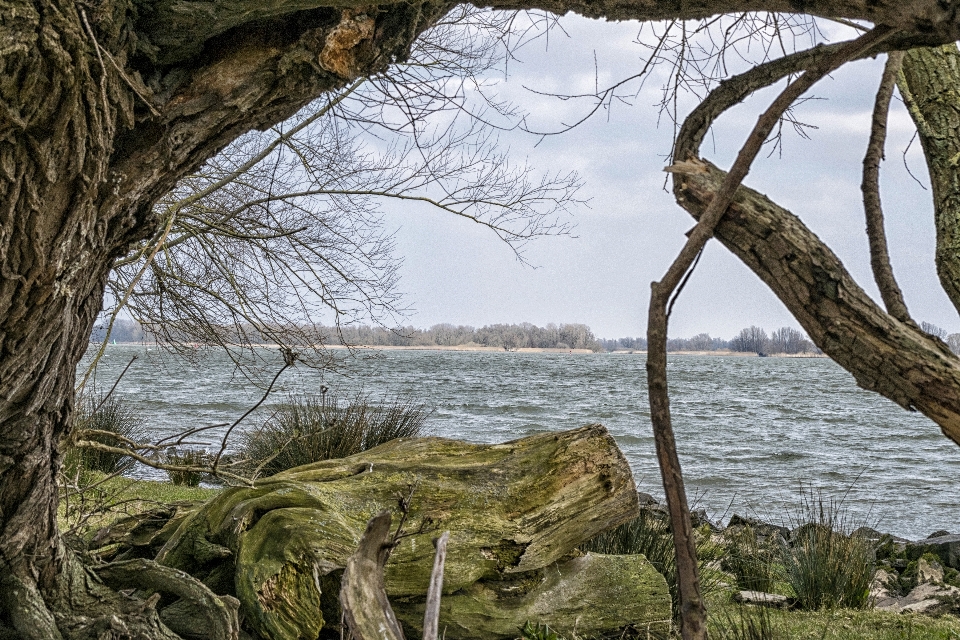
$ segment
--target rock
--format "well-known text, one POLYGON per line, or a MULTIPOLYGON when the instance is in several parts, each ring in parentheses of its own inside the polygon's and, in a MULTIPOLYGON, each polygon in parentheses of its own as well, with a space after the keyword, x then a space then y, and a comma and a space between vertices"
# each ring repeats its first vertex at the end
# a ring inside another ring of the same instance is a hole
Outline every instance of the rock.
POLYGON ((905 551, 908 559, 917 560, 925 553, 931 553, 939 557, 941 562, 946 566, 956 569, 960 569, 960 535, 946 535, 906 544, 905 551))
POLYGON ((728 523, 728 527, 750 526, 759 537, 766 539, 778 535, 785 541, 789 539, 790 531, 787 527, 774 525, 762 521, 756 518, 734 514, 728 523))
POLYGON ((918 573, 917 580, 918 584, 931 583, 943 583, 944 573, 943 567, 937 561, 930 561, 926 556, 922 556, 918 561, 917 569, 918 573))
POLYGON ((787 608, 789 605, 789 600, 786 596, 756 591, 739 591, 733 595, 733 600, 738 603, 769 607, 774 608, 787 608))
POLYGON ((874 607, 880 609, 887 609, 892 605, 896 605, 899 599, 890 589, 890 585, 895 584, 897 580, 897 575, 878 568, 869 587, 870 592, 869 601, 873 603, 874 607))
POLYGON ((659 504, 658 500, 654 498, 651 494, 640 491, 638 491, 638 501, 640 506, 653 505, 659 504))
POLYGON ((479 445, 438 438, 400 439, 348 458, 304 466, 258 481, 256 488, 230 487, 186 519, 158 554, 159 562, 192 573, 216 590, 234 589, 245 618, 258 634, 271 640, 315 639, 324 625, 340 621, 338 600, 340 576, 372 515, 397 506, 397 496, 413 495, 404 537, 386 564, 386 590, 397 616, 415 632, 425 599, 434 554, 431 540, 439 528, 450 531, 445 569, 440 628, 448 627, 447 638, 512 638, 532 613, 559 629, 576 629, 581 636, 613 633, 630 623, 641 627, 672 618, 666 582, 642 556, 577 556, 576 548, 588 539, 638 515, 637 494, 629 466, 605 428, 594 425, 566 432, 542 434, 498 445, 479 445), (230 556, 206 553, 209 548, 226 549, 230 556))
POLYGON ((928 540, 932 538, 937 538, 951 535, 950 531, 944 530, 938 530, 927 536, 928 540))
POLYGON ((934 615, 955 611, 960 603, 960 589, 946 585, 938 585, 929 583, 919 585, 897 603, 896 611, 934 615))
POLYGON ((879 542, 883 538, 883 534, 872 528, 864 526, 862 526, 852 532, 850 537, 858 537, 869 541, 875 543, 879 542))

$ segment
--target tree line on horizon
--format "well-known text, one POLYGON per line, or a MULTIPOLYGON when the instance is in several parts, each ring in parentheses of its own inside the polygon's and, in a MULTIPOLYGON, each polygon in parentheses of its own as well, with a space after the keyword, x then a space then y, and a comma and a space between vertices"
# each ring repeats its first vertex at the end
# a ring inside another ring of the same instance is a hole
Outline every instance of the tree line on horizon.
MULTIPOLYGON (((644 337, 627 337, 612 339, 597 338, 588 325, 579 323, 563 324, 548 323, 544 328, 526 322, 517 324, 498 323, 477 328, 468 325, 436 324, 424 330, 409 326, 392 329, 380 326, 358 325, 337 327, 316 326, 317 338, 328 344, 383 346, 463 346, 470 345, 514 350, 521 348, 588 349, 592 351, 645 351, 648 343, 644 337)), ((667 352, 728 350, 735 352, 775 354, 822 353, 802 331, 789 327, 782 327, 768 335, 763 328, 751 325, 729 340, 701 333, 689 338, 669 338, 667 344, 667 352)), ((120 319, 114 324, 109 340, 122 343, 141 342, 154 342, 150 332, 134 320, 120 319)), ((960 333, 949 334, 946 330, 927 322, 921 322, 921 330, 944 341, 954 353, 960 353, 960 333)), ((90 337, 91 342, 102 342, 106 333, 105 327, 98 326, 90 337)))
MULTIPOLYGON (((469 345, 513 350, 524 348, 583 349, 599 352, 604 348, 587 325, 577 323, 563 324, 548 323, 544 328, 525 322, 517 324, 496 324, 475 328, 471 326, 440 323, 423 330, 411 326, 392 328, 364 325, 346 325, 338 327, 314 326, 310 331, 317 342, 333 344, 380 346, 460 346, 469 345)), ((109 340, 119 342, 154 342, 155 333, 131 319, 118 319, 111 330, 109 340)), ((106 336, 106 327, 97 326, 90 337, 91 342, 102 342, 106 336)), ((255 328, 246 328, 245 333, 256 344, 260 333, 255 328)), ((266 344, 272 342, 263 336, 259 342, 266 344)))

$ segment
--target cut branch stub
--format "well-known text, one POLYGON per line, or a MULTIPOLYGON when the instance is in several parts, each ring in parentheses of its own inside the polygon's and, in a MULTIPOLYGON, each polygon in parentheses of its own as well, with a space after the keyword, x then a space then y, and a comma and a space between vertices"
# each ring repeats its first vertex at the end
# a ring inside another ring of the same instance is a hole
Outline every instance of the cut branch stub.
POLYGON ((391 515, 389 511, 383 511, 370 521, 355 553, 348 558, 341 581, 340 600, 350 637, 354 640, 406 640, 388 600, 384 580, 384 569, 392 543, 390 533, 391 515))
MULTIPOLYGON (((315 637, 325 625, 339 621, 340 578, 370 519, 382 510, 396 507, 396 496, 414 492, 405 529, 418 532, 427 520, 451 532, 444 573, 440 626, 448 628, 447 638, 513 637, 530 613, 554 615, 556 623, 572 632, 577 618, 591 613, 589 624, 577 627, 582 633, 612 631, 630 624, 669 619, 669 597, 662 577, 641 557, 632 564, 591 556, 591 561, 565 568, 572 551, 584 541, 638 514, 637 496, 629 466, 607 431, 598 424, 570 431, 544 434, 496 445, 480 445, 438 438, 396 440, 358 455, 297 468, 264 480, 255 488, 229 488, 186 521, 158 555, 161 562, 190 571, 204 581, 229 569, 246 619, 261 636, 275 640, 315 637), (597 598, 560 583, 551 588, 578 594, 561 613, 552 612, 547 568, 559 562, 563 575, 582 576, 579 589, 615 589, 619 595, 597 598), (200 558, 195 551, 213 544, 232 550, 232 558, 200 558)), ((385 566, 385 586, 398 618, 410 636, 420 633, 433 564, 435 525, 402 539, 385 566)))

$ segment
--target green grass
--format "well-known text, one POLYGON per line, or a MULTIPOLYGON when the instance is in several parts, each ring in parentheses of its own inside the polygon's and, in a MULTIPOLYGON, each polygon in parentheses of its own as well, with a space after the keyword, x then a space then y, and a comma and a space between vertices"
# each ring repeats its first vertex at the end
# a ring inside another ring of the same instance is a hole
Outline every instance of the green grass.
POLYGON ((210 499, 221 490, 177 485, 168 482, 136 480, 119 476, 107 479, 104 474, 90 472, 84 476, 84 490, 80 495, 72 490, 61 488, 61 497, 58 513, 58 525, 69 539, 84 540, 101 528, 120 518, 144 512, 157 507, 177 502, 192 501, 200 502, 210 499))
MULTIPOLYGON (((789 611, 767 610, 770 634, 761 638, 766 640, 960 640, 960 619, 952 616, 933 617, 866 610, 836 609, 832 611, 789 611)), ((755 637, 731 634, 727 626, 732 620, 735 624, 739 617, 739 605, 731 604, 711 607, 708 623, 711 638, 730 638, 755 637)), ((745 606, 744 618, 757 617, 756 612, 745 606)))

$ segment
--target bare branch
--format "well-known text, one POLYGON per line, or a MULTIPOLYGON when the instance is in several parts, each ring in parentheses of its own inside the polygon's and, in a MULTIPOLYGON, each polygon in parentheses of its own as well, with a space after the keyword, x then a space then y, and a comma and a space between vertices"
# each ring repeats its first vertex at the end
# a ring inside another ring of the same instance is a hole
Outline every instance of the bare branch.
POLYGON ((902 322, 913 323, 892 269, 885 232, 879 181, 880 164, 883 158, 887 124, 890 102, 904 56, 903 52, 891 52, 888 56, 876 97, 872 118, 870 138, 863 162, 862 192, 866 219, 866 231, 869 243, 873 275, 888 313, 902 322))

